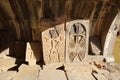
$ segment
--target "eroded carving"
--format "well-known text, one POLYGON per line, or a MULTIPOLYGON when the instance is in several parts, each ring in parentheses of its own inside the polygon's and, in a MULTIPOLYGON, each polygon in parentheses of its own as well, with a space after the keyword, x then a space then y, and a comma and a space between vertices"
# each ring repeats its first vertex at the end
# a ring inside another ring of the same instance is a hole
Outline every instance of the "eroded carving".
POLYGON ((43 32, 42 33, 43 48, 43 52, 44 58, 45 63, 52 63, 63 62, 64 60, 64 51, 65 47, 64 49, 65 45, 65 34, 63 24, 61 25, 59 25, 53 28, 51 28, 43 32))
POLYGON ((74 22, 70 23, 70 24, 69 26, 69 22, 66 28, 67 29, 66 34, 66 50, 67 48, 66 53, 66 61, 69 62, 78 62, 83 60, 85 56, 87 47, 88 47, 86 41, 88 41, 86 35, 87 32, 86 29, 85 25, 79 21, 74 22))

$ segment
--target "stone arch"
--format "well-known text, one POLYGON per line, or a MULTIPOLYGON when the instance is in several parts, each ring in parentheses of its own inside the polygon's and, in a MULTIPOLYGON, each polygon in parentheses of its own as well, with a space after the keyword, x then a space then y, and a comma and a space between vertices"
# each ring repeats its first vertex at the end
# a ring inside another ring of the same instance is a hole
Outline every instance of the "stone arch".
POLYGON ((107 62, 114 62, 114 58, 112 54, 113 49, 115 40, 117 33, 120 29, 120 12, 119 12, 113 21, 109 29, 106 37, 103 51, 103 55, 105 58, 107 62))

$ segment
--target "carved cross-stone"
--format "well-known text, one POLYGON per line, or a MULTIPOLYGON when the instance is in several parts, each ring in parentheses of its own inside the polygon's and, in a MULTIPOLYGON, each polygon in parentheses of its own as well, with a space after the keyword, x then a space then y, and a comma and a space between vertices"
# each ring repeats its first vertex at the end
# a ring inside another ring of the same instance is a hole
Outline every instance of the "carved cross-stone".
POLYGON ((79 62, 83 60, 88 52, 88 39, 89 31, 88 33, 89 25, 89 21, 87 20, 74 20, 76 21, 67 22, 65 27, 65 25, 64 24, 58 25, 52 28, 50 28, 42 32, 42 36, 43 50, 43 55, 45 64, 52 63, 60 63, 65 61, 68 62, 79 62), (66 27, 66 32, 64 29, 66 27))
POLYGON ((50 28, 42 32, 42 36, 43 48, 43 52, 44 60, 45 64, 54 63, 64 62, 64 57, 65 43, 65 36, 64 25, 63 24, 61 25, 55 26, 54 28, 50 28))
POLYGON ((86 53, 87 55, 88 43, 88 31, 89 21, 86 21, 82 20, 84 21, 74 20, 76 21, 69 22, 67 23, 66 28, 66 62, 78 62, 82 61, 85 57, 86 53))

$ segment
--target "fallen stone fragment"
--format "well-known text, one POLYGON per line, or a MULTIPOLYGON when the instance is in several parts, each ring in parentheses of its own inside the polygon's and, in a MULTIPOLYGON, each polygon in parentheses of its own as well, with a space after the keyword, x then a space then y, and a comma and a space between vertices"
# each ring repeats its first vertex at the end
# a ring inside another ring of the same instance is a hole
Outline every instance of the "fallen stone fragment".
POLYGON ((13 78, 16 74, 18 72, 14 71, 6 71, 8 72, 4 72, 0 73, 0 80, 9 80, 13 78))
POLYGON ((33 66, 24 65, 24 64, 20 66, 18 74, 12 79, 15 80, 37 80, 38 76, 38 75, 40 68, 39 69, 37 65, 33 66))
POLYGON ((0 72, 2 72, 6 71, 11 68, 16 66, 15 61, 17 60, 14 58, 9 57, 7 58, 0 59, 0 72))
POLYGON ((74 71, 66 71, 66 72, 68 79, 69 80, 95 80, 91 73, 89 72, 84 72, 76 71, 72 70, 74 71))
POLYGON ((67 78, 64 72, 65 71, 59 70, 41 70, 39 76, 39 80, 67 80, 67 78))
POLYGON ((30 70, 41 70, 41 69, 40 65, 27 65, 23 64, 19 67, 19 71, 30 70))
POLYGON ((80 62, 82 63, 75 63, 65 64, 64 67, 65 65, 65 70, 68 71, 73 71, 74 69, 74 71, 87 72, 92 72, 92 67, 89 63, 85 62, 80 62))

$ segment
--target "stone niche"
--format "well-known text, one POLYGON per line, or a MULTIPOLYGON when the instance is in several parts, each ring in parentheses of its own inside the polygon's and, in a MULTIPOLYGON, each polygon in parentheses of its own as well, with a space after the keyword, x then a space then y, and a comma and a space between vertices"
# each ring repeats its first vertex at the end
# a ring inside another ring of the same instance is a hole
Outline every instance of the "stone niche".
POLYGON ((42 36, 43 50, 43 55, 45 64, 50 63, 54 63, 71 62, 81 62, 85 57, 88 53, 88 44, 89 40, 88 42, 89 34, 89 20, 73 20, 75 21, 68 22, 65 24, 58 25, 52 28, 50 28, 42 32, 42 36))

